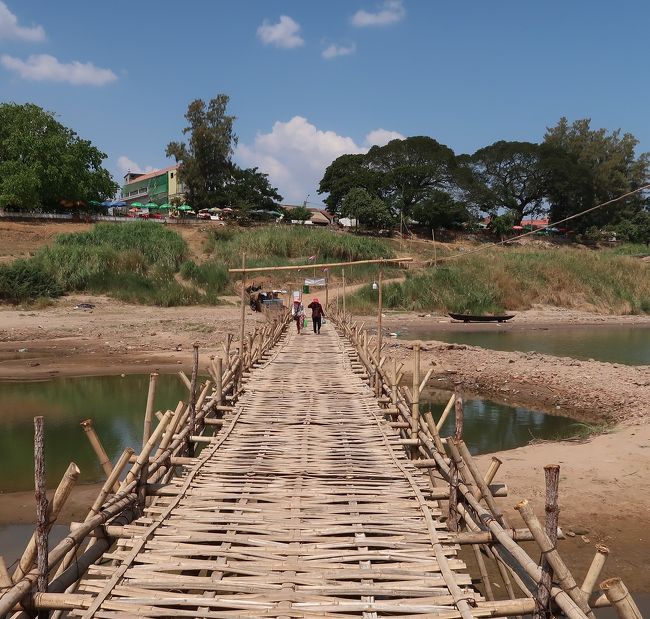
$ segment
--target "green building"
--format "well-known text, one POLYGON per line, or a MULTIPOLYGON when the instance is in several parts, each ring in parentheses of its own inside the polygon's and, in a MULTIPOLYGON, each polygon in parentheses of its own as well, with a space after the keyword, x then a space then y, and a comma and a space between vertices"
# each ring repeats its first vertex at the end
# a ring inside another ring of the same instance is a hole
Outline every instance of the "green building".
POLYGON ((124 177, 124 183, 122 191, 122 197, 129 205, 136 201, 141 203, 154 202, 158 204, 169 203, 175 198, 184 201, 185 186, 178 179, 178 165, 165 168, 146 173, 136 173, 129 171, 124 177))

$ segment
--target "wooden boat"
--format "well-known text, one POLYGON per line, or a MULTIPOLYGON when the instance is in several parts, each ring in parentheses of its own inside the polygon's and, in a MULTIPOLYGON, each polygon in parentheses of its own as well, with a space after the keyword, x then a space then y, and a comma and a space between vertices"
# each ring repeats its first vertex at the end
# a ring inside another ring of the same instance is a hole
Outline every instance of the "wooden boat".
POLYGON ((511 319, 515 316, 514 314, 492 315, 478 315, 455 313, 447 313, 454 320, 462 321, 466 323, 473 322, 504 322, 511 319))

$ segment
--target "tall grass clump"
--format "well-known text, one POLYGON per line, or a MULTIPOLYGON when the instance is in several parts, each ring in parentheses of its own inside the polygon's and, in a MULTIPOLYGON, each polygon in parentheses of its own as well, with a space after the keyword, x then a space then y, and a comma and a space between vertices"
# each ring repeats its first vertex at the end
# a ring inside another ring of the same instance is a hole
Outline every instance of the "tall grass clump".
MULTIPOLYGON (((523 310, 539 304, 613 314, 627 314, 650 313, 650 265, 636 259, 609 253, 570 248, 544 250, 518 249, 493 250, 447 261, 436 269, 428 269, 416 274, 409 274, 404 282, 387 285, 384 291, 384 307, 393 309, 447 312, 495 313, 507 310, 523 310)), ((357 291, 350 301, 351 310, 359 312, 376 307, 376 300, 369 289, 357 291)))
POLYGON ((52 246, 42 248, 31 258, 0 267, 0 300, 16 303, 47 297, 55 297, 67 292, 80 291, 101 292, 126 301, 166 306, 196 303, 204 299, 199 292, 176 281, 174 276, 189 253, 186 242, 175 232, 153 222, 131 222, 123 224, 98 224, 91 231, 60 235, 52 246))
POLYGON ((276 266, 278 262, 285 264, 306 259, 315 255, 317 262, 346 261, 393 257, 394 253, 387 243, 380 239, 358 236, 310 226, 272 226, 236 231, 224 228, 213 231, 208 245, 208 249, 216 262, 232 267, 239 266, 242 253, 255 260, 255 265, 251 260, 251 266, 276 266))
POLYGON ((208 262, 198 265, 193 261, 189 260, 182 264, 180 270, 180 275, 185 279, 190 281, 214 294, 220 294, 229 291, 229 276, 227 267, 222 264, 218 264, 214 262, 208 262))

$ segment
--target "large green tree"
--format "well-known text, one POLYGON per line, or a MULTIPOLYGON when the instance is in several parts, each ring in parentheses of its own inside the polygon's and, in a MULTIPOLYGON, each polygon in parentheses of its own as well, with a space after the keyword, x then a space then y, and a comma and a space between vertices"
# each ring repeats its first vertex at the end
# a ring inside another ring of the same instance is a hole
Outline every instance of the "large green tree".
MULTIPOLYGON (((650 154, 646 153, 637 156, 635 152, 638 141, 632 134, 617 130, 609 132, 605 129, 592 129, 590 119, 577 120, 570 124, 564 116, 554 127, 548 128, 543 142, 549 149, 545 164, 550 174, 548 193, 552 220, 556 221, 612 199, 648 183, 650 176, 650 154)), ((614 225, 622 221, 633 218, 644 209, 644 196, 639 194, 594 211, 573 221, 570 226, 579 231, 595 226, 614 225)))
POLYGON ((372 195, 365 189, 359 187, 350 190, 344 199, 340 212, 341 216, 356 220, 357 224, 370 229, 389 228, 395 223, 389 209, 384 201, 377 197, 372 195))
POLYGON ((275 209, 283 198, 271 184, 267 174, 262 173, 256 168, 242 169, 234 165, 231 176, 225 183, 223 190, 223 203, 236 208, 242 205, 254 209, 275 209))
POLYGON ((333 214, 339 214, 344 200, 347 195, 352 189, 359 188, 365 189, 372 195, 378 195, 379 187, 379 176, 369 169, 365 154, 345 154, 337 158, 328 166, 320 183, 318 194, 328 194, 323 201, 326 205, 328 211, 333 214))
POLYGON ((449 193, 442 191, 433 191, 426 201, 420 202, 413 207, 411 216, 417 223, 430 229, 441 228, 457 228, 473 219, 472 214, 465 203, 455 200, 449 193))
POLYGON ((235 117, 226 113, 229 97, 224 94, 220 94, 206 103, 201 98, 190 102, 185 117, 188 123, 182 133, 189 136, 188 142, 172 142, 168 144, 166 151, 167 156, 173 156, 179 164, 179 178, 186 186, 187 200, 195 209, 199 209, 226 205, 225 185, 232 179, 234 167, 232 160, 233 150, 238 140, 233 129, 235 117))
POLYGON ((491 145, 480 149, 470 156, 466 155, 459 157, 459 183, 465 192, 465 196, 469 204, 478 210, 493 215, 505 211, 511 213, 514 224, 519 224, 524 217, 539 213, 543 208, 548 186, 548 169, 542 164, 544 148, 538 144, 529 142, 499 141, 491 145))
POLYGON ((114 196, 118 187, 102 164, 107 155, 92 145, 90 141, 81 139, 74 131, 57 121, 53 114, 34 104, 2 103, 0 107, 0 207, 9 206, 25 209, 56 206, 62 200, 101 200, 114 196))
POLYGON ((408 216, 415 205, 430 199, 434 192, 452 190, 454 183, 454 174, 456 165, 454 152, 448 147, 427 136, 416 136, 403 139, 396 139, 383 146, 375 146, 370 149, 365 158, 369 170, 377 175, 381 195, 390 206, 393 213, 408 216))

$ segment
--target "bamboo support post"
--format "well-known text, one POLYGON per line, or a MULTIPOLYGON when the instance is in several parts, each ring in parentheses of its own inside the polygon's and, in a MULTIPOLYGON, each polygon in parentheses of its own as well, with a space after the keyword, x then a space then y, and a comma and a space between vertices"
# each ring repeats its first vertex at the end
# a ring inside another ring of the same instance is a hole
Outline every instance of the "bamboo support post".
POLYGON ((620 578, 612 578, 604 581, 600 584, 600 588, 605 594, 609 601, 615 609, 620 619, 643 619, 640 611, 626 587, 620 578))
POLYGON ((240 356, 243 356, 245 331, 245 306, 246 284, 246 255, 244 251, 242 254, 242 278, 241 297, 240 320, 240 356))
MULTIPOLYGON (((36 532, 36 546, 38 577, 37 582, 37 591, 42 592, 47 592, 48 576, 48 503, 46 491, 45 455, 44 438, 44 416, 36 416, 34 420, 34 471, 37 527, 36 532)), ((42 617, 48 617, 46 612, 42 617)), ((41 613, 39 613, 39 619, 41 618, 41 613)))
POLYGON ((586 595, 581 591, 567 567, 557 551, 553 542, 549 538, 527 500, 522 500, 514 507, 520 514, 533 535, 544 556, 545 556, 553 571, 555 579, 571 598, 578 606, 582 612, 593 619, 593 614, 590 609, 586 595))
MULTIPOLYGON (((74 463, 70 463, 60 482, 56 489, 52 500, 47 509, 46 528, 48 532, 53 524, 56 520, 80 474, 78 466, 74 463)), ((13 578, 13 582, 18 582, 32 568, 37 552, 37 539, 36 533, 32 535, 15 571, 13 578)))
MULTIPOLYGON (((199 345, 195 341, 193 344, 193 358, 192 373, 189 396, 189 426, 188 437, 194 434, 196 429, 196 384, 198 372, 199 358, 199 345)), ((194 454, 194 446, 191 441, 187 440, 186 451, 191 458, 194 454)))
MULTIPOLYGON (((419 390, 420 380, 420 343, 416 342, 413 347, 412 387, 412 403, 411 434, 411 438, 417 439, 420 427, 420 394, 419 390)), ((412 458, 415 459, 416 450, 413 450, 412 454, 412 458)))
POLYGON ((587 597, 591 596, 609 554, 609 550, 606 546, 600 545, 596 545, 596 553, 588 570, 583 583, 580 588, 587 597))
MULTIPOLYGON (((459 469, 457 460, 452 457, 449 480, 450 487, 448 507, 448 521, 450 530, 455 532, 459 530, 460 518, 458 510, 459 496, 459 469)), ((455 440, 457 444, 462 439, 463 419, 464 415, 463 408, 463 398, 457 385, 454 399, 455 405, 455 440)))
POLYGON ((158 376, 159 376, 157 372, 150 373, 150 379, 145 414, 142 445, 144 446, 148 440, 151 432, 151 427, 153 410, 158 376))
POLYGON ((191 382, 190 380, 184 372, 184 371, 180 370, 179 372, 178 370, 178 375, 181 380, 189 392, 191 388, 191 382))
POLYGON ((436 425, 438 432, 440 432, 450 412, 454 406, 456 397, 454 393, 450 398, 441 416, 436 425))
POLYGON ((346 285, 345 272, 345 268, 342 268, 342 306, 344 322, 347 318, 346 303, 346 285))
POLYGON ((99 462, 107 477, 109 477, 112 471, 112 466, 109 458, 101 442, 94 429, 92 419, 89 418, 79 423, 84 430, 89 441, 98 458, 99 462))
POLYGON ((221 357, 217 357, 214 362, 215 393, 215 399, 217 402, 217 404, 221 404, 223 400, 223 361, 221 357))
MULTIPOLYGON (((553 547, 557 544, 557 528, 559 512, 558 503, 559 477, 560 467, 555 464, 544 466, 545 476, 545 531, 553 547)), ((542 619, 551 615, 550 594, 553 577, 553 570, 544 554, 541 561, 542 576, 538 585, 536 597, 537 608, 534 614, 534 619, 542 619)))
POLYGON ((492 456, 491 462, 489 467, 485 474, 484 480, 487 485, 491 484, 495 477, 502 463, 502 462, 497 456, 492 456))
POLYGON ((4 557, 0 554, 0 592, 13 586, 13 582, 9 573, 4 557))
POLYGON ((377 327, 377 335, 378 339, 377 350, 377 359, 380 359, 381 355, 382 347, 382 313, 383 309, 382 288, 383 264, 383 258, 379 265, 378 284, 378 304, 377 327))

